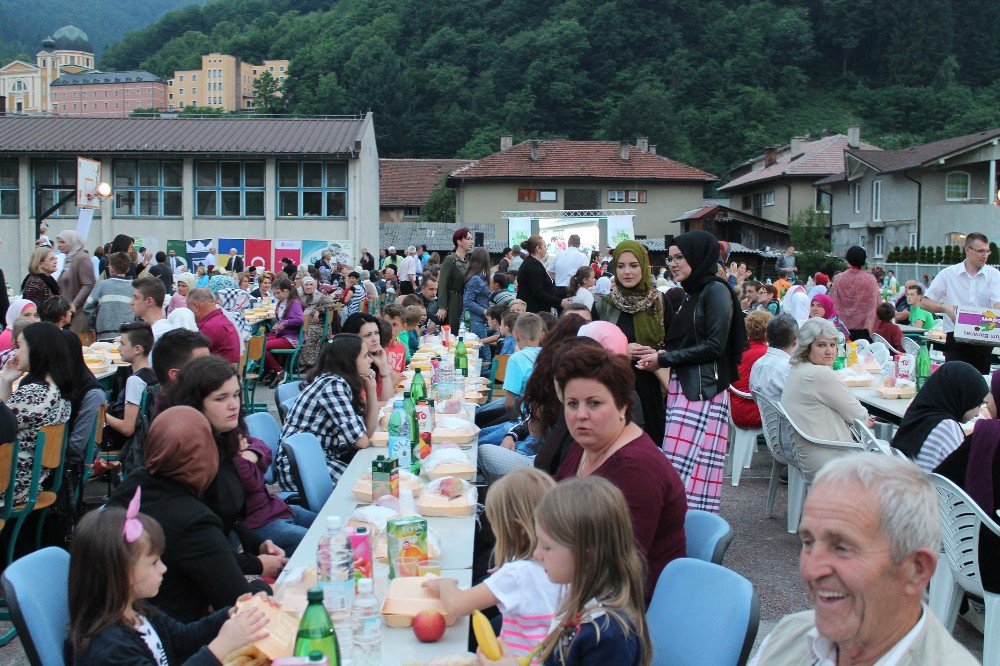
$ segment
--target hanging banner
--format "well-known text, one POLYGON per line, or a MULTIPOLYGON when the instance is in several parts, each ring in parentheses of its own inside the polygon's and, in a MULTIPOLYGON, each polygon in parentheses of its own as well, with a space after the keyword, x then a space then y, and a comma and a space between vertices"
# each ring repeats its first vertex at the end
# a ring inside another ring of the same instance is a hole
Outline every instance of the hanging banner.
POLYGON ((272 241, 269 239, 245 239, 244 245, 245 255, 245 266, 255 266, 259 270, 268 270, 272 265, 272 241))
POLYGON ((202 239, 186 240, 186 255, 188 259, 189 266, 192 270, 199 265, 204 266, 206 262, 206 258, 211 245, 212 239, 208 238, 202 239))
POLYGON ((613 247, 623 240, 634 240, 634 235, 633 222, 634 216, 630 215, 622 216, 609 216, 607 224, 608 245, 613 247))
POLYGON ((283 258, 287 257, 297 266, 301 263, 302 247, 302 241, 294 240, 275 240, 274 245, 274 263, 276 268, 280 268, 280 265, 283 258))
POLYGON ((328 249, 328 242, 317 240, 303 240, 301 244, 301 263, 309 265, 315 264, 321 257, 324 250, 328 249))
POLYGON ((303 240, 301 247, 301 263, 311 265, 315 264, 322 256, 323 251, 328 250, 332 253, 332 262, 354 266, 353 242, 348 240, 325 241, 313 240, 303 240))
POLYGON ((531 235, 531 224, 532 218, 528 217, 518 217, 514 218, 508 218, 508 231, 509 247, 514 248, 518 248, 522 242, 528 239, 531 235))
POLYGON ((176 273, 182 270, 187 270, 187 253, 186 242, 182 240, 172 239, 168 239, 166 245, 166 249, 168 257, 168 266, 176 273))
POLYGON ((244 255, 245 251, 245 239, 239 238, 219 238, 218 246, 217 250, 218 256, 223 257, 229 254, 231 248, 235 248, 237 251, 237 255, 244 255))
POLYGON ((79 212, 76 231, 80 234, 82 238, 86 241, 89 235, 94 214, 94 208, 79 208, 79 212))
POLYGON ((331 251, 334 262, 344 264, 350 266, 354 266, 356 262, 353 250, 353 241, 349 240, 339 240, 335 241, 330 241, 328 247, 331 251))

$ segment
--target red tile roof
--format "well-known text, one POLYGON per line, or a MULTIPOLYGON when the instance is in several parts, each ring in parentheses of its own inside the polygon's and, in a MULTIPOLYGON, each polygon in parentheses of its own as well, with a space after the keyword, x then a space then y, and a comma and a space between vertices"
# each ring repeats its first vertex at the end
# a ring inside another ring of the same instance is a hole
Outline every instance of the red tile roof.
POLYGON ((447 159, 380 159, 380 207, 418 207, 424 205, 442 177, 448 175, 455 170, 469 164, 469 160, 447 159))
POLYGON ((537 160, 531 161, 531 141, 522 142, 505 151, 494 153, 454 172, 448 182, 472 179, 585 179, 647 181, 715 181, 717 177, 704 171, 660 155, 629 146, 629 159, 623 160, 620 153, 620 143, 612 141, 587 141, 553 140, 539 142, 537 160))
MULTIPOLYGON (((843 155, 848 146, 846 135, 838 134, 813 141, 805 142, 803 146, 803 153, 796 158, 792 158, 789 145, 779 150, 776 163, 762 169, 753 170, 734 179, 718 189, 722 191, 731 190, 761 182, 786 177, 823 177, 842 171, 844 166, 843 155)), ((861 147, 866 150, 879 151, 877 146, 861 142, 861 147)), ((751 162, 763 160, 762 155, 751 162)))

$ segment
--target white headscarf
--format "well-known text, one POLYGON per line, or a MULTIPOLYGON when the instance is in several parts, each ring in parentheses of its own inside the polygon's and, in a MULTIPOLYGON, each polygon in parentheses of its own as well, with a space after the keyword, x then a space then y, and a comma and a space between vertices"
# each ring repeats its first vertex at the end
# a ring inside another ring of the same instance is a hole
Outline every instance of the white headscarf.
POLYGON ((809 318, 810 298, 807 294, 806 289, 800 285, 793 285, 786 293, 782 303, 782 308, 784 312, 789 314, 800 323, 809 318))
POLYGON ((79 233, 74 230, 65 230, 57 235, 57 240, 61 239, 67 244, 68 250, 66 254, 68 260, 73 258, 76 254, 84 249, 84 239, 79 233))
POLYGON ((12 329, 15 321, 27 306, 35 306, 34 302, 24 298, 12 300, 7 310, 5 317, 6 325, 8 329, 12 329))
POLYGON ((167 320, 176 328, 182 328, 196 332, 199 331, 193 311, 186 307, 177 307, 168 315, 167 320))

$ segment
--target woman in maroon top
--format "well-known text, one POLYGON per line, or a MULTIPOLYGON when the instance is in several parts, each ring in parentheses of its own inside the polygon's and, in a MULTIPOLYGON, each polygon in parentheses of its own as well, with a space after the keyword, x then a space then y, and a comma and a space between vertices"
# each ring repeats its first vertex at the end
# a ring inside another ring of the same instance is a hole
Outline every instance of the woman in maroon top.
POLYGON ((632 422, 632 403, 633 371, 627 358, 588 346, 568 351, 561 356, 555 377, 562 399, 567 426, 574 441, 556 475, 556 480, 595 475, 608 479, 622 491, 630 509, 635 540, 647 563, 646 600, 650 598, 661 571, 671 560, 685 556, 686 548, 684 525, 687 508, 684 486, 678 474, 659 448, 639 426, 632 422))
MULTIPOLYGON (((750 346, 744 350, 738 369, 739 378, 731 383, 732 387, 744 393, 750 393, 749 382, 750 374, 753 364, 767 352, 766 331, 768 322, 772 319, 772 315, 767 310, 756 310, 747 315, 745 319, 745 326, 750 346)), ((751 399, 744 398, 734 394, 730 390, 730 407, 733 421, 739 428, 760 428, 762 424, 760 413, 756 403, 751 399)))

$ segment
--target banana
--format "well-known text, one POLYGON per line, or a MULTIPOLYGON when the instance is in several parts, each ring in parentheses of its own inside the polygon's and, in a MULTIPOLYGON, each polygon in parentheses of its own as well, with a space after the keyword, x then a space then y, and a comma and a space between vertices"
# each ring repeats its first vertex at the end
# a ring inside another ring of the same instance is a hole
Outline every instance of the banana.
POLYGON ((474 610, 472 616, 472 624, 477 643, 484 656, 491 661, 495 661, 500 659, 502 655, 501 649, 498 640, 488 619, 478 610, 474 610))

